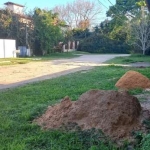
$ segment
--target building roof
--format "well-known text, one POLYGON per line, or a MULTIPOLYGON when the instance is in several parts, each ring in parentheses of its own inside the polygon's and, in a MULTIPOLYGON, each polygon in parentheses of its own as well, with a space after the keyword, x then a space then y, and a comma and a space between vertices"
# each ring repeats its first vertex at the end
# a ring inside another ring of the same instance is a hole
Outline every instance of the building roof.
POLYGON ((14 5, 22 7, 26 7, 25 6, 15 3, 11 2, 7 2, 3 4, 8 5, 14 5))

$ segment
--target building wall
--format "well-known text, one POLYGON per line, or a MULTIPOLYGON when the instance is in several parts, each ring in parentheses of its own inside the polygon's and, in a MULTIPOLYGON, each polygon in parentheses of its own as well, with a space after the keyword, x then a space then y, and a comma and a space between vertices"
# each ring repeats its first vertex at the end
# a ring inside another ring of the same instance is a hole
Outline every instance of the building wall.
POLYGON ((12 11, 14 12, 12 13, 18 14, 20 16, 19 19, 20 22, 28 25, 28 27, 30 23, 31 25, 31 19, 25 16, 27 15, 24 15, 23 8, 23 7, 16 5, 12 4, 8 4, 7 6, 7 10, 8 9, 12 11))
POLYGON ((6 6, 8 7, 7 8, 14 12, 15 13, 19 14, 23 14, 23 7, 22 7, 15 5, 10 4, 6 6))
POLYGON ((0 39, 0 58, 9 58, 16 57, 16 51, 15 53, 16 47, 16 41, 15 40, 5 39, 0 39))
POLYGON ((4 58, 4 42, 1 38, 0 41, 0 58, 4 58))
POLYGON ((12 11, 14 11, 14 9, 13 5, 9 5, 11 4, 7 5, 7 9, 8 9, 12 11))
POLYGON ((14 13, 23 14, 23 7, 17 6, 18 5, 13 5, 14 9, 14 13))

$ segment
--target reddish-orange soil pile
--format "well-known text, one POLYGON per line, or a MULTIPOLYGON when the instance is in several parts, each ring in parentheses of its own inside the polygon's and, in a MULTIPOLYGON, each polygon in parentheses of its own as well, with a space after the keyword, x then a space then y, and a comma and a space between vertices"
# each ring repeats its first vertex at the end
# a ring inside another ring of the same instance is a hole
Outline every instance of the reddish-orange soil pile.
POLYGON ((39 118, 34 121, 39 125, 46 129, 53 128, 58 128, 69 123, 76 123, 83 129, 88 129, 92 128, 101 129, 107 135, 115 139, 121 138, 128 137, 131 132, 131 131, 139 129, 141 125, 139 117, 140 116, 141 108, 140 103, 139 103, 137 98, 128 94, 129 93, 123 92, 112 91, 96 90, 90 90, 80 96, 79 100, 73 102, 67 97, 61 101, 61 103, 54 106, 48 108, 46 112, 39 118))
POLYGON ((147 89, 145 88, 150 88, 150 81, 147 77, 143 75, 138 72, 134 71, 129 71, 125 73, 118 81, 115 85, 117 87, 123 89, 129 89, 140 88, 147 89))

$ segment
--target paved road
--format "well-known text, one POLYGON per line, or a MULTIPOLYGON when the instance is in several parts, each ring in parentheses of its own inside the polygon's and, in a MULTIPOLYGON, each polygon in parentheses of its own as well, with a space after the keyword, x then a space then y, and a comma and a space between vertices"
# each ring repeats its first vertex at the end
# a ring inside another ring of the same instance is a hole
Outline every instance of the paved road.
POLYGON ((57 77, 71 73, 73 73, 77 71, 86 70, 93 68, 95 66, 100 66, 104 62, 115 57, 124 56, 129 56, 126 54, 118 55, 114 54, 112 55, 83 55, 75 58, 69 59, 62 59, 44 62, 33 62, 26 64, 17 65, 11 66, 0 66, 0 87, 1 91, 3 89, 11 88, 23 85, 29 83, 35 82, 43 80, 57 77))
POLYGON ((68 64, 72 63, 70 64, 82 64, 84 66, 88 64, 91 65, 93 64, 94 66, 102 63, 108 60, 116 57, 120 57, 129 56, 129 54, 110 54, 112 55, 108 54, 104 54, 106 55, 83 55, 79 57, 70 59, 66 59, 56 60, 53 61, 55 65, 56 64, 64 64, 64 63, 68 64))

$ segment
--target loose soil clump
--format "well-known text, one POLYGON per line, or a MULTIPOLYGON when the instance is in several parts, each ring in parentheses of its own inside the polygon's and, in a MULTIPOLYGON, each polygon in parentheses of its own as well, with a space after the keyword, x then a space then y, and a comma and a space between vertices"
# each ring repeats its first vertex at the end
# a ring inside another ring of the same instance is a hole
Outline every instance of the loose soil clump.
POLYGON ((127 72, 119 79, 115 85, 117 87, 121 89, 128 89, 141 88, 143 89, 150 88, 150 80, 145 76, 138 72, 134 71, 129 71, 127 72))
POLYGON ((111 91, 97 90, 91 90, 79 96, 79 100, 72 102, 69 97, 65 97, 61 102, 62 103, 57 104, 54 106, 48 107, 47 111, 40 117, 34 120, 38 125, 42 126, 42 128, 47 129, 57 129, 65 125, 67 126, 70 123, 74 123, 78 125, 82 130, 94 128, 96 129, 100 129, 107 135, 113 139, 120 139, 124 138, 129 137, 131 132, 134 130, 139 130, 141 127, 140 116, 141 110, 142 110, 139 102, 137 98, 128 94, 127 92, 120 92, 109 90, 111 91))

